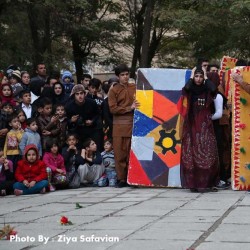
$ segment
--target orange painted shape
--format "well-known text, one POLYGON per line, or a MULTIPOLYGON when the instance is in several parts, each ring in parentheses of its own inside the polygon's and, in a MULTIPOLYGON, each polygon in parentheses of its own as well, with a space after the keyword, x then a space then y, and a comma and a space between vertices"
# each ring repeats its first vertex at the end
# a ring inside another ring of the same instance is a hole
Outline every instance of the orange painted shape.
POLYGON ((161 122, 169 120, 169 119, 178 114, 177 105, 162 95, 154 91, 153 104, 153 119, 157 121, 157 122, 161 122))
POLYGON ((171 168, 179 164, 180 163, 181 147, 177 145, 175 148, 177 152, 175 155, 172 151, 167 151, 165 155, 161 153, 158 153, 159 158, 170 168, 171 168))

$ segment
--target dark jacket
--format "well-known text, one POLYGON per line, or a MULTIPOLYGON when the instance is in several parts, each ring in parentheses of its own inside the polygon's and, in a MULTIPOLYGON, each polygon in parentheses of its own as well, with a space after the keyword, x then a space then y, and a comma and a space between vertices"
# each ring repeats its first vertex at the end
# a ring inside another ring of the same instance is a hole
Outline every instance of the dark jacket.
POLYGON ((76 132, 78 134, 89 131, 96 128, 97 126, 97 121, 99 116, 99 112, 98 107, 95 101, 85 97, 85 101, 83 105, 80 105, 76 104, 74 99, 72 100, 67 104, 65 108, 67 115, 69 123, 68 122, 69 130, 76 132), (71 122, 71 117, 76 115, 80 115, 79 116, 78 120, 74 123, 71 122), (86 120, 92 120, 93 124, 90 126, 86 126, 85 123, 86 120))

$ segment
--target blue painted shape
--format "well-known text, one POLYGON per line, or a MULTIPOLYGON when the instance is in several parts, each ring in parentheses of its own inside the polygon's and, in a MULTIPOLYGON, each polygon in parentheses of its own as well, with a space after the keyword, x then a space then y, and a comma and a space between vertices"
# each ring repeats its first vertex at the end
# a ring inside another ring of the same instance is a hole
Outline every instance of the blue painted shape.
POLYGON ((168 167, 167 166, 158 156, 154 151, 152 161, 150 161, 140 160, 140 163, 143 169, 147 175, 148 177, 151 181, 155 179, 160 176, 167 171, 168 171, 168 167))
POLYGON ((134 117, 133 135, 134 136, 145 136, 151 131, 160 125, 160 124, 156 122, 156 121, 137 110, 135 110, 134 117))
MULTIPOLYGON (((171 101, 176 104, 177 104, 177 103, 180 98, 181 94, 181 90, 175 91, 169 91, 155 90, 155 92, 157 92, 171 101)), ((167 107, 166 108, 167 110, 167 107)))
MULTIPOLYGON (((189 80, 191 76, 191 72, 193 72, 191 70, 187 70, 185 76, 185 83, 189 80)), ((183 87, 184 87, 184 86, 183 85, 183 87)))

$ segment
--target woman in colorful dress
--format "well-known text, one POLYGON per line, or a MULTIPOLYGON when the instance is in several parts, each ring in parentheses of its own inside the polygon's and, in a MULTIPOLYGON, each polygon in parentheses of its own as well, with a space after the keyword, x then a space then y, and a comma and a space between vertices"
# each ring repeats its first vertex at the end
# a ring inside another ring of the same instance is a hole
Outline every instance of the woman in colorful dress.
POLYGON ((182 90, 182 104, 186 106, 186 110, 185 114, 182 114, 184 119, 183 125, 182 138, 181 161, 181 178, 183 188, 188 188, 193 192, 217 191, 216 186, 218 182, 219 166, 218 153, 212 119, 212 116, 214 112, 214 99, 216 95, 216 87, 212 82, 207 79, 206 70, 198 66, 193 69, 192 72, 191 77, 182 90))

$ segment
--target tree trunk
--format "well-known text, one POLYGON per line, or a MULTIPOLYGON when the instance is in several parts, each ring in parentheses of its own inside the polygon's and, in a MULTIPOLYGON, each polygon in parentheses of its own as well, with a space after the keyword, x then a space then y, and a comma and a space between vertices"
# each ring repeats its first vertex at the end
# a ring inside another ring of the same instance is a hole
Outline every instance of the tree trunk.
POLYGON ((135 17, 136 23, 136 30, 133 32, 137 35, 135 35, 134 46, 133 55, 131 65, 131 71, 130 75, 133 79, 135 77, 135 73, 137 65, 137 62, 140 61, 141 54, 141 50, 143 35, 143 30, 144 16, 146 8, 146 4, 143 2, 142 6, 140 10, 135 17))
POLYGON ((154 57, 159 47, 161 39, 162 39, 162 30, 161 32, 157 37, 156 32, 156 30, 155 27, 152 35, 152 37, 149 48, 148 55, 147 67, 151 67, 152 61, 152 60, 154 57))
POLYGON ((38 31, 37 14, 34 10, 34 6, 31 4, 29 4, 27 8, 28 12, 29 23, 31 32, 32 42, 34 50, 34 53, 32 57, 33 59, 33 64, 35 70, 36 65, 41 62, 43 61, 42 50, 41 42, 40 41, 38 31))
POLYGON ((74 60, 75 64, 76 72, 77 83, 80 83, 81 78, 83 74, 83 70, 82 67, 83 63, 82 58, 81 56, 82 52, 80 45, 80 40, 78 35, 76 34, 72 34, 71 39, 72 39, 73 55, 74 60))
POLYGON ((142 47, 141 54, 140 67, 149 67, 148 62, 148 55, 149 51, 150 37, 152 25, 153 15, 155 0, 145 0, 146 4, 147 3, 145 15, 144 27, 143 32, 142 47))
POLYGON ((51 35, 51 27, 50 10, 43 6, 36 6, 32 3, 31 3, 27 5, 27 9, 30 29, 31 33, 33 48, 34 53, 32 57, 33 59, 33 63, 34 67, 39 63, 47 63, 47 67, 50 71, 53 67, 52 62, 52 50, 51 46, 52 42, 51 35), (48 57, 49 58, 45 58, 45 52, 47 52, 48 57), (42 18, 43 22, 40 22, 42 18), (46 59, 46 62, 44 60, 46 59))

